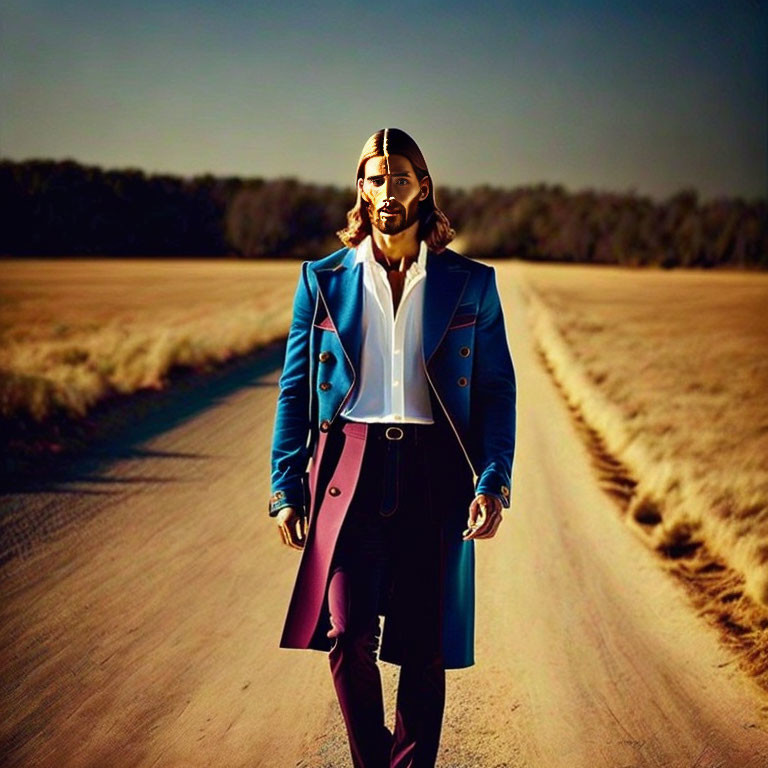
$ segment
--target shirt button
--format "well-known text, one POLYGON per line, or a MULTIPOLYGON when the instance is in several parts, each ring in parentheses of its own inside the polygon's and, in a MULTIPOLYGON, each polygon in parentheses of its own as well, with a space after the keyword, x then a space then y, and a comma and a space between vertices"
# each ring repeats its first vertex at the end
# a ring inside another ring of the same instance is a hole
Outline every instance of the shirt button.
POLYGON ((393 383, 394 386, 398 386, 400 382, 398 381, 400 380, 394 380, 393 383))

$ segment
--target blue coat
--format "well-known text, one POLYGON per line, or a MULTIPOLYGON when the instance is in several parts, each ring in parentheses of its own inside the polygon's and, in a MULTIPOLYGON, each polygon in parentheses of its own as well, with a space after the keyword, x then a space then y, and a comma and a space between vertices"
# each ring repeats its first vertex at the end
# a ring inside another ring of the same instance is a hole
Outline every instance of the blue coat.
MULTIPOLYGON (((428 249, 423 310, 423 351, 429 385, 447 415, 466 460, 476 492, 497 496, 509 508, 512 469, 516 432, 516 381, 493 267, 472 260, 448 249, 438 254, 428 249)), ((304 509, 309 459, 316 453, 319 431, 327 432, 351 394, 358 376, 362 325, 363 264, 355 264, 355 249, 345 247, 315 262, 304 261, 294 296, 293 318, 288 337, 275 418, 272 450, 270 516, 286 506, 304 509)), ((447 553, 443 634, 445 668, 465 667, 474 663, 474 541, 462 541, 460 527, 450 537, 451 545, 447 553)), ((319 647, 289 631, 290 614, 281 647, 319 647)), ((299 577, 289 612, 299 612, 306 596, 299 593, 299 577)))

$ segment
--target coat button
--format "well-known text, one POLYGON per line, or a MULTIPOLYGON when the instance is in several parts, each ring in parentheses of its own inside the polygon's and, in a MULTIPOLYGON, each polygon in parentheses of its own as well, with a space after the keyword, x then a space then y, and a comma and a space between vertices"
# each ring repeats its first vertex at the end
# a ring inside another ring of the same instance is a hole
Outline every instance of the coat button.
POLYGON ((328 493, 332 496, 336 496, 340 495, 341 491, 338 487, 334 486, 332 486, 328 489, 328 493))
POLYGON ((470 348, 467 346, 462 346, 459 350, 459 354, 464 357, 468 357, 470 354, 470 348))
POLYGON ((328 432, 330 427, 330 421, 326 419, 325 419, 321 421, 320 426, 320 430, 324 432, 328 432))
POLYGON ((321 351, 318 356, 320 362, 325 362, 329 360, 331 356, 329 351, 321 351))
POLYGON ((464 387, 468 384, 468 380, 466 377, 462 376, 457 380, 457 384, 460 386, 464 387))
POLYGON ((319 383, 319 388, 324 391, 328 391, 331 387, 331 383, 329 382, 324 382, 326 381, 319 383))

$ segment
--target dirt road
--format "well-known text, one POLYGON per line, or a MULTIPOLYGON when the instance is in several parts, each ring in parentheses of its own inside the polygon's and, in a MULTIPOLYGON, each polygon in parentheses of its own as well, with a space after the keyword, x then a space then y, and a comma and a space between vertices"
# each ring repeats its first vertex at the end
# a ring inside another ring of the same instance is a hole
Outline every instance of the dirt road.
MULTIPOLYGON (((267 514, 269 447, 280 360, 273 358, 182 398, 148 429, 142 426, 98 456, 85 457, 62 478, 41 489, 2 497, 2 555, 11 555, 0 571, 3 718, 0 724, 0 761, 7 766, 94 767, 344 768, 351 765, 325 654, 277 649, 277 644, 300 553, 286 549, 267 514)), ((477 665, 448 673, 447 705, 439 765, 443 768, 679 768, 764 768, 768 763, 768 700, 741 673, 705 622, 694 615, 683 592, 624 525, 593 479, 588 456, 556 391, 534 354, 512 268, 499 272, 519 387, 519 428, 511 507, 496 539, 478 542, 477 665)), ((382 663, 390 725, 398 668, 382 663)))

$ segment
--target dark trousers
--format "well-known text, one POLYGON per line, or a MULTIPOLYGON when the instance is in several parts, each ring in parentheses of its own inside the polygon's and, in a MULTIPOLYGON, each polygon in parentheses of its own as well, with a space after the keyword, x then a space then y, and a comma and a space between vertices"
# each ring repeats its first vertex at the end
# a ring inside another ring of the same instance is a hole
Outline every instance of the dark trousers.
POLYGON ((449 436, 441 422, 431 425, 400 425, 406 433, 400 442, 386 439, 386 425, 370 424, 358 485, 343 524, 332 563, 328 589, 328 603, 334 644, 328 653, 334 684, 347 730, 354 768, 433 768, 438 750, 445 703, 445 674, 440 645, 441 530, 438 510, 433 502, 434 473, 446 469, 435 464, 441 447, 449 436), (386 614, 387 631, 397 635, 402 649, 394 734, 386 727, 381 680, 376 656, 381 636, 380 614, 386 614), (397 620, 390 617, 393 601, 397 602, 397 620))

